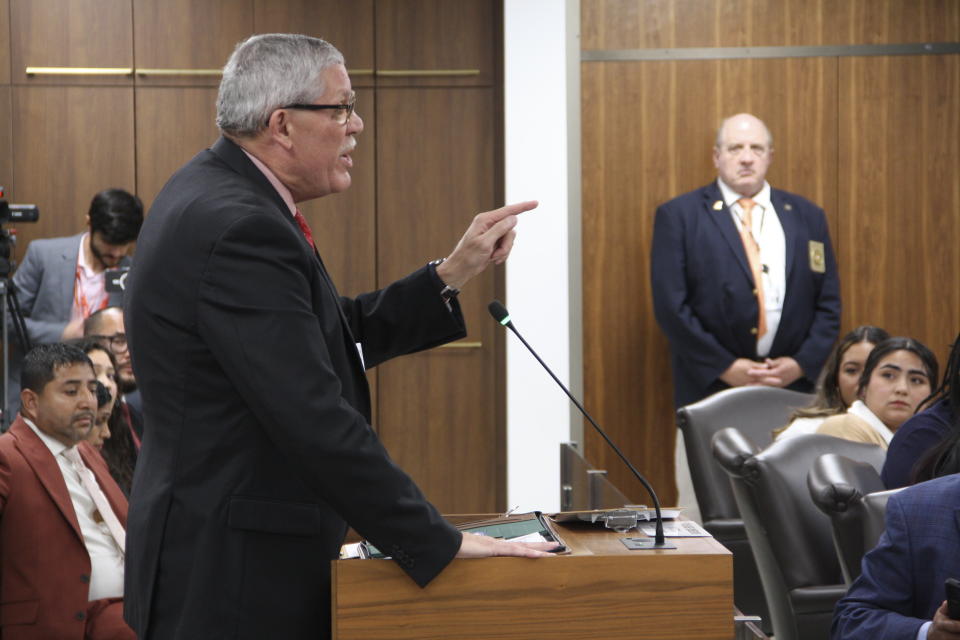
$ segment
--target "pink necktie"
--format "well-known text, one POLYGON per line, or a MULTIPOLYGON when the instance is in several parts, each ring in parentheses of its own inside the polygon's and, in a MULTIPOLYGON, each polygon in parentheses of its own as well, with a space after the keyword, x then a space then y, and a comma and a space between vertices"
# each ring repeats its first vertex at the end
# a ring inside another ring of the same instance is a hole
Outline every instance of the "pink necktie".
POLYGON ((740 234, 754 279, 757 300, 759 307, 757 334, 760 338, 767 332, 764 296, 762 281, 762 266, 758 244, 752 234, 752 211, 755 205, 754 201, 749 198, 742 198, 738 200, 743 212, 740 234))
POLYGON ((305 218, 299 210, 297 209, 294 214, 295 219, 308 243, 316 250, 316 246, 314 242, 311 230, 305 218))
POLYGON ((62 452, 67 460, 71 462, 80 477, 81 483, 90 495, 101 516, 119 547, 122 555, 125 551, 125 530, 113 510, 107 498, 101 489, 93 473, 84 463, 75 446, 62 452))

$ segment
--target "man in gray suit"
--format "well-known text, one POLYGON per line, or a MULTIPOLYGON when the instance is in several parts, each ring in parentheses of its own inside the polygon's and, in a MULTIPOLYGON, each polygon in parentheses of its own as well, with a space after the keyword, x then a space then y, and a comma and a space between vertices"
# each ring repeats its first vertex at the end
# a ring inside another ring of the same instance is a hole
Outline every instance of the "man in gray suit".
MULTIPOLYGON (((107 189, 94 196, 86 220, 89 230, 75 236, 35 240, 28 247, 25 257, 13 277, 28 335, 32 343, 52 343, 83 337, 83 321, 93 313, 108 306, 122 305, 120 295, 106 291, 106 270, 129 265, 131 252, 143 221, 143 207, 139 198, 121 189, 107 189)), ((7 395, 10 406, 8 417, 12 417, 19 405, 19 363, 23 354, 17 346, 13 346, 7 395)))

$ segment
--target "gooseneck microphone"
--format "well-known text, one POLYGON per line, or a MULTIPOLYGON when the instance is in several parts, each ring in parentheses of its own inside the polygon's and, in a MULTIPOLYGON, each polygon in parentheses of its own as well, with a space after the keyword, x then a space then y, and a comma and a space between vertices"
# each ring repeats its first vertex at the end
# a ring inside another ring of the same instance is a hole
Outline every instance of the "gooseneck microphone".
POLYGON ((653 501, 656 514, 656 528, 653 546, 648 548, 675 548, 666 544, 663 527, 663 523, 660 504, 656 494, 652 487, 642 474, 637 470, 585 409, 521 335, 513 325, 508 311, 500 301, 494 300, 488 306, 488 310, 495 320, 512 331, 565 393, 630 470, 646 489, 653 501))

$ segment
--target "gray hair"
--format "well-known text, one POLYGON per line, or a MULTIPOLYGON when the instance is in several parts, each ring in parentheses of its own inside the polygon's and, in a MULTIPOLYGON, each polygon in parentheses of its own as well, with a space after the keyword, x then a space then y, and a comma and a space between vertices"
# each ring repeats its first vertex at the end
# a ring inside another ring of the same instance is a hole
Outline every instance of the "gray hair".
POLYGON ((342 55, 332 44, 317 38, 295 34, 262 34, 253 36, 239 43, 224 67, 217 100, 217 127, 225 134, 243 137, 253 136, 262 130, 273 111, 287 104, 310 103, 318 99, 324 92, 322 73, 328 66, 345 63, 342 55))

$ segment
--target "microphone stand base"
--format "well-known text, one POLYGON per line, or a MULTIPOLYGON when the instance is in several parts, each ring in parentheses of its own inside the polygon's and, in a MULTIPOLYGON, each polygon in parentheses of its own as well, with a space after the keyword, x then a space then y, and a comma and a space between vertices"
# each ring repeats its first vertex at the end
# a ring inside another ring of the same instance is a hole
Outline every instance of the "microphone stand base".
POLYGON ((650 550, 673 549, 677 549, 676 545, 666 541, 661 545, 656 545, 654 538, 637 538, 627 537, 625 538, 621 538, 621 542, 630 550, 650 550))

